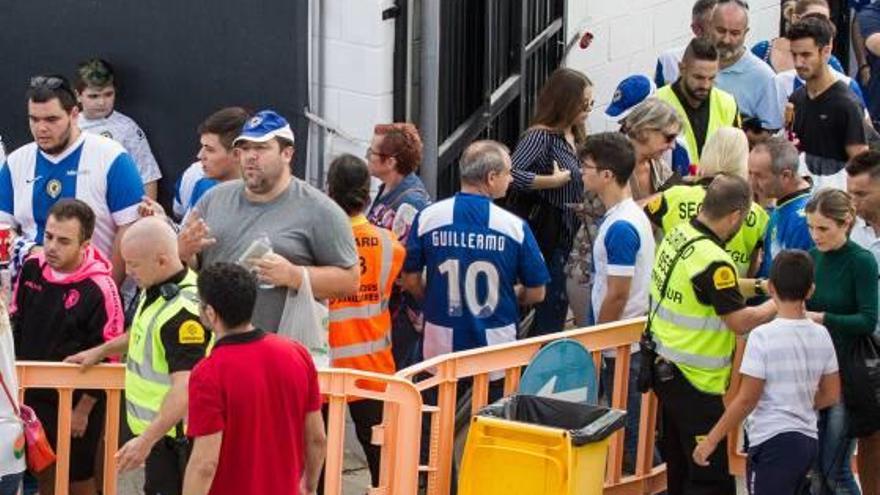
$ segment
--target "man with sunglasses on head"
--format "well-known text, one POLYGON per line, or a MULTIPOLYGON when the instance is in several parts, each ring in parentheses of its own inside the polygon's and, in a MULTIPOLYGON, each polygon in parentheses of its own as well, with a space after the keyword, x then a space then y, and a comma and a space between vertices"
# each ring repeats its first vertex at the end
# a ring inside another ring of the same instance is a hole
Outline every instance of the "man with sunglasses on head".
POLYGON ((63 198, 80 199, 89 205, 96 213, 96 224, 92 244, 103 254, 112 260, 114 280, 118 283, 124 279, 125 271, 117 240, 127 226, 138 218, 137 207, 144 193, 143 185, 134 161, 121 145, 103 136, 81 132, 77 123, 79 113, 76 96, 64 76, 52 75, 33 76, 26 94, 30 129, 35 141, 25 145, 10 154, 0 171, 0 222, 10 223, 25 237, 32 240, 38 245, 42 244, 48 212, 57 201, 63 198))

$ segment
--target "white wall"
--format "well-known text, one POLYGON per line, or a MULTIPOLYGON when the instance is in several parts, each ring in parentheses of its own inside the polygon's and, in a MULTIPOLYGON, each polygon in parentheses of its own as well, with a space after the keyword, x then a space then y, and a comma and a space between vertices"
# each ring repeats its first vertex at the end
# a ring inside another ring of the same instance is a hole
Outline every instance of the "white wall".
MULTIPOLYGON (((568 66, 582 71, 593 81, 596 106, 589 120, 591 131, 609 130, 613 126, 604 119, 604 109, 610 102, 617 84, 628 75, 641 73, 653 78, 657 54, 666 49, 685 45, 692 36, 690 29, 690 12, 694 0, 567 0, 568 13, 567 38, 571 38, 575 33, 586 29, 594 34, 593 44, 586 50, 574 49, 567 59, 568 66)), ((757 41, 774 37, 778 31, 779 0, 750 0, 751 12, 751 27, 747 42, 748 47, 757 41)))
MULTIPOLYGON (((337 154, 349 152, 362 157, 372 136, 373 126, 378 123, 390 122, 393 114, 393 90, 394 20, 381 20, 382 11, 393 4, 388 0, 322 0, 323 33, 313 29, 312 43, 324 43, 325 79, 323 83, 324 105, 319 116, 353 138, 354 142, 342 137, 326 134, 324 155, 326 165, 337 154)), ((313 72, 311 77, 313 94, 318 95, 318 74, 313 72)), ((315 153, 318 149, 310 143, 310 147, 315 153)))
MULTIPOLYGON (((312 43, 324 42, 325 81, 323 85, 325 105, 319 115, 353 138, 353 142, 338 136, 327 135, 324 152, 325 164, 334 156, 344 152, 363 154, 371 138, 373 125, 391 121, 393 113, 393 68, 394 20, 382 21, 381 12, 393 4, 390 0, 323 0, 324 32, 313 31, 312 43)), ((597 106, 590 118, 590 128, 595 131, 604 130, 608 124, 601 115, 610 101, 617 83, 628 75, 642 73, 652 77, 657 54, 664 49, 684 45, 690 38, 690 11, 693 0, 567 0, 568 16, 567 39, 585 27, 596 36, 592 44, 586 51, 575 48, 568 58, 568 65, 586 73, 594 83, 597 106)), ((749 43, 774 36, 778 25, 779 0, 751 0, 752 10, 749 43)), ((311 76, 313 95, 318 89, 316 73, 311 76)), ((317 152, 316 139, 310 141, 311 153, 317 152)), ((310 160, 312 172, 316 160, 310 160)))

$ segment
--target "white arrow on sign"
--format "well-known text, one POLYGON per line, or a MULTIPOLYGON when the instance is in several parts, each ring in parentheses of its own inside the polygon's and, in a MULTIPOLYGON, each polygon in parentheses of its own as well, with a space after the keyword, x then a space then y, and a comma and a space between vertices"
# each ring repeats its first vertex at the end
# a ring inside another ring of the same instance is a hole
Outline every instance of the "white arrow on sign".
POLYGON ((587 402, 588 394, 588 388, 586 387, 562 391, 558 392, 554 392, 555 385, 558 377, 554 374, 538 391, 536 395, 538 396, 583 403, 587 402))

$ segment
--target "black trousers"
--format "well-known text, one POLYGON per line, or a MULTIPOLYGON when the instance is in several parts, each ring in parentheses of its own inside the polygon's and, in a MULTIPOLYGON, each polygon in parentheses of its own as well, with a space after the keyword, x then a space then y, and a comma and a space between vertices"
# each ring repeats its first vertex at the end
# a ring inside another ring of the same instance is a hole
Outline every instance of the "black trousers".
POLYGON ((145 462, 145 478, 144 491, 146 495, 181 495, 183 483, 186 467, 191 451, 191 443, 185 439, 173 439, 166 436, 154 445, 145 462))
POLYGON ((654 389, 660 403, 662 432, 661 451, 667 466, 667 491, 669 495, 734 495, 736 491, 734 478, 728 473, 727 441, 723 440, 709 459, 709 466, 703 467, 693 463, 692 456, 698 438, 706 435, 723 414, 724 410, 722 396, 709 394, 699 391, 685 378, 677 367, 673 366, 674 370, 673 378, 665 382, 655 380, 654 389))
MULTIPOLYGON (((383 401, 364 399, 348 403, 349 412, 355 427, 355 432, 359 442, 365 454, 371 477, 371 485, 376 488, 379 483, 381 455, 381 447, 371 443, 373 426, 381 424, 383 415, 383 401)), ((324 491, 324 472, 322 469, 317 492, 321 495, 324 491)), ((326 424, 329 412, 328 408, 325 404, 322 408, 322 415, 326 424)))
POLYGON ((349 411, 354 425, 357 438, 364 451, 367 461, 371 476, 372 486, 377 487, 379 483, 381 452, 381 447, 371 443, 372 433, 372 428, 377 425, 381 424, 383 413, 383 401, 365 399, 348 403, 349 411))

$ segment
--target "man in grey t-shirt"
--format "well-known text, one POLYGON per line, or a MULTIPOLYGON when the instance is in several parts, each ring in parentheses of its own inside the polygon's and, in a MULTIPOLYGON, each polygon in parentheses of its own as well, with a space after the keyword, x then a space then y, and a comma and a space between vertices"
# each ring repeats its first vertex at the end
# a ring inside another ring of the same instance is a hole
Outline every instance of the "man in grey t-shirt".
POLYGON ((290 165, 294 154, 294 136, 286 120, 272 110, 263 110, 247 122, 233 144, 240 152, 242 179, 217 185, 198 202, 193 211, 194 216, 181 233, 182 258, 200 253, 200 266, 207 266, 217 261, 236 262, 254 241, 265 235, 269 238, 273 252, 256 263, 257 274, 262 283, 275 286, 259 290, 252 322, 255 326, 268 331, 276 331, 281 318, 288 288, 299 289, 302 279, 302 270, 308 268, 312 287, 316 298, 345 297, 356 293, 359 277, 357 252, 348 218, 341 208, 320 191, 292 176, 290 165))

